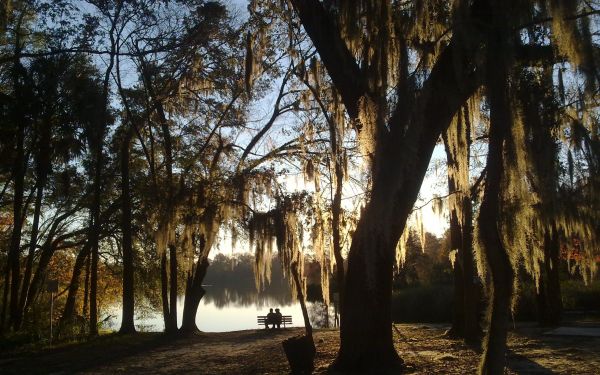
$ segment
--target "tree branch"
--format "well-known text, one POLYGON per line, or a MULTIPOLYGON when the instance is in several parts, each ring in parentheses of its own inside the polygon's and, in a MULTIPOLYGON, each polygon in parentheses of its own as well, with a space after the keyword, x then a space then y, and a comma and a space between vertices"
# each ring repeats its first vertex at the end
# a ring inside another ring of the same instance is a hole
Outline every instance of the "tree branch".
POLYGON ((318 52, 335 86, 339 90, 348 113, 352 119, 358 118, 358 101, 366 92, 366 86, 356 60, 341 37, 338 27, 329 16, 319 0, 291 0, 304 28, 310 37, 318 52))

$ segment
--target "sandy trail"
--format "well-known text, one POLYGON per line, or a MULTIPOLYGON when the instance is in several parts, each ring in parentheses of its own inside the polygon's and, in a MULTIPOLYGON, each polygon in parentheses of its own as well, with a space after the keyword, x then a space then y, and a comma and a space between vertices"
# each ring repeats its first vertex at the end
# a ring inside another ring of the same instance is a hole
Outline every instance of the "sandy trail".
MULTIPOLYGON (((65 346, 37 352, 6 353, 0 354, 0 374, 15 374, 45 373, 54 374, 123 374, 127 373, 166 374, 287 374, 289 369, 281 344, 284 339, 303 333, 303 328, 294 328, 277 331, 267 331, 262 329, 220 333, 201 333, 190 337, 170 338, 160 334, 145 333, 132 336, 107 335, 90 342, 65 346)), ((522 327, 509 334, 508 374, 600 374, 600 338, 588 337, 564 337, 543 335, 543 330, 533 327, 522 327)), ((398 324, 394 332, 397 349, 406 363, 406 374, 471 374, 476 372, 480 353, 461 342, 447 339, 443 335, 446 327, 435 325, 414 325, 398 324)), ((315 374, 323 374, 335 357, 339 344, 339 330, 315 330, 317 353, 315 364, 315 374)))

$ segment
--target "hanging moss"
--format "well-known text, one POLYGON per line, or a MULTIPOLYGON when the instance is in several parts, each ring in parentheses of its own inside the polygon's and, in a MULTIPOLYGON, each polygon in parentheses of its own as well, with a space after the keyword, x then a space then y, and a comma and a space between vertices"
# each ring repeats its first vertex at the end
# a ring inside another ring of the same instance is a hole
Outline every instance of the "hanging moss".
POLYGON ((592 40, 589 21, 589 17, 576 17, 578 14, 583 13, 582 2, 573 0, 548 0, 548 8, 552 17, 552 37, 554 44, 558 49, 560 53, 568 57, 571 62, 582 72, 587 76, 587 83, 591 85, 595 86, 597 79, 594 46, 592 40))
MULTIPOLYGON (((553 97, 551 69, 540 69, 527 72, 521 76, 515 108, 513 123, 507 141, 507 153, 503 191, 503 224, 502 229, 503 239, 509 249, 511 260, 515 266, 521 265, 533 278, 538 286, 545 260, 544 253, 544 236, 557 233, 563 242, 577 238, 580 254, 573 259, 585 280, 594 275, 597 267, 596 260, 599 248, 597 224, 597 204, 591 196, 580 196, 581 200, 573 199, 577 193, 561 197, 559 169, 559 152, 557 132, 552 129, 562 122, 555 122, 558 107, 553 108, 553 104, 558 100, 553 97)), ((577 183, 574 171, 576 167, 571 150, 566 153, 567 159, 567 172, 571 187, 577 183)), ((579 121, 567 121, 571 135, 577 138, 582 130, 573 130, 573 126, 580 127, 579 121)), ((572 147, 578 147, 583 142, 571 138, 568 143, 572 147)))

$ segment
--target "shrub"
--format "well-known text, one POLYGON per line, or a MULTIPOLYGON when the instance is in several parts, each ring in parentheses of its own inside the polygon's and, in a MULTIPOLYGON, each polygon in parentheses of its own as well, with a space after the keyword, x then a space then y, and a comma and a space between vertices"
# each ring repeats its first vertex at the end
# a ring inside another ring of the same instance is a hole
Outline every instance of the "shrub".
POLYGON ((394 291, 392 301, 392 318, 394 322, 427 322, 431 323, 450 322, 452 318, 453 304, 453 285, 437 284, 423 286, 412 286, 394 291))

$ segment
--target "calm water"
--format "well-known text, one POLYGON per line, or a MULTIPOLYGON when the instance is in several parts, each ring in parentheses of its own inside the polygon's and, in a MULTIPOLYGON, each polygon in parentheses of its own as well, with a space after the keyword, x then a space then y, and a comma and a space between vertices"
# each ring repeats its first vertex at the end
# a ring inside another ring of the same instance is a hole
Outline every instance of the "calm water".
MULTIPOLYGON (((292 315, 293 327, 303 327, 304 323, 299 302, 293 302, 289 294, 282 293, 272 294, 258 294, 254 292, 242 292, 206 287, 207 293, 200 303, 196 319, 199 329, 205 332, 220 332, 251 329, 259 328, 256 317, 260 315, 266 315, 270 308, 280 308, 283 315, 292 315)), ((161 312, 152 312, 136 317, 135 326, 141 331, 155 331, 159 332, 165 330, 161 312)), ((327 326, 327 318, 324 304, 320 302, 308 302, 307 306, 312 326, 321 327, 327 326)), ((120 306, 114 306, 109 313, 114 316, 104 325, 108 328, 116 330, 120 327, 121 317, 120 306)), ((182 316, 184 300, 181 296, 178 300, 178 323, 180 326, 182 316)), ((329 321, 333 326, 333 307, 329 308, 329 321)))

